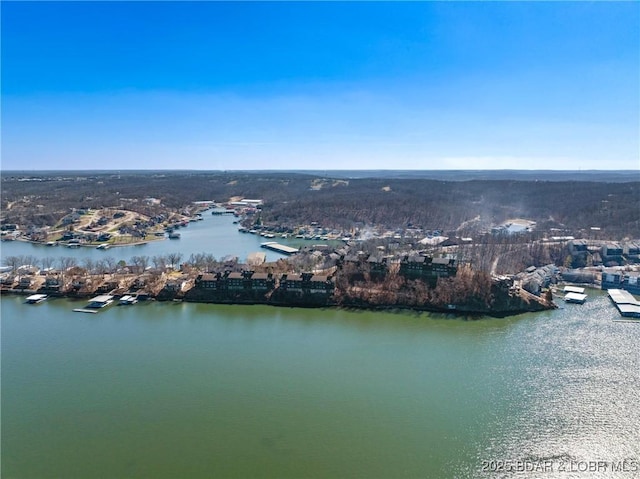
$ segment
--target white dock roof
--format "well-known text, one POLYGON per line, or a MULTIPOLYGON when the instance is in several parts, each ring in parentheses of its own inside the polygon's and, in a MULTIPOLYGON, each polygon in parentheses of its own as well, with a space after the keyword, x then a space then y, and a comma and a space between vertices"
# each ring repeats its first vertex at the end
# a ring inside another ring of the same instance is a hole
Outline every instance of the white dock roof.
POLYGON ((575 293, 584 294, 585 290, 585 288, 572 286, 565 286, 564 288, 564 292, 567 293, 575 293))
POLYGON ((115 296, 107 295, 100 295, 91 299, 90 302, 102 303, 107 302, 113 299, 114 297, 115 296))

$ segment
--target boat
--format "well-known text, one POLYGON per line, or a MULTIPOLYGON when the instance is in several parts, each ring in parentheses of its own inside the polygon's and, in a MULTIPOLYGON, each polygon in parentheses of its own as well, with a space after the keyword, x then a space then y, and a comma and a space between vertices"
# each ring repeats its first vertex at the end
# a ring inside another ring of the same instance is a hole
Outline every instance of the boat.
POLYGON ((101 244, 95 249, 100 250, 105 250, 109 249, 110 245, 106 244, 101 244))
POLYGON ((54 241, 50 241, 46 243, 46 246, 57 246, 58 244, 58 243, 54 241))
POLYGON ((137 303, 138 299, 135 295, 125 295, 121 297, 119 301, 119 305, 131 305, 137 303))
POLYGON ((25 299, 28 304, 37 304, 43 301, 47 298, 47 294, 36 294, 29 296, 25 299))
POLYGON ((181 235, 179 234, 181 233, 173 232, 168 235, 169 240, 170 239, 180 239, 181 235))

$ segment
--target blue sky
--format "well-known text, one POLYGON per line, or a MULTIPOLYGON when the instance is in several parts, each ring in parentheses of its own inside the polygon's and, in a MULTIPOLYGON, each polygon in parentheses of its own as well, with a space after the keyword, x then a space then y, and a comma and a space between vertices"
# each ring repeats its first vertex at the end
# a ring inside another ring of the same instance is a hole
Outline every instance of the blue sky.
POLYGON ((389 3, 199 2, 1 2, 2 31, 2 169, 498 169, 640 169, 640 5, 636 2, 454 2, 389 3))

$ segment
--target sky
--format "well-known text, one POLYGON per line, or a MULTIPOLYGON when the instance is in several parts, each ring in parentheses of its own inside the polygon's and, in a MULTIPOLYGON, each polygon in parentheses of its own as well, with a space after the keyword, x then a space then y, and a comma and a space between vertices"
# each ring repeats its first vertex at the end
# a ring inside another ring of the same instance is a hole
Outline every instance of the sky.
POLYGON ((192 169, 215 170, 288 169, 640 169, 640 2, 274 2, 1 2, 1 169, 192 169))

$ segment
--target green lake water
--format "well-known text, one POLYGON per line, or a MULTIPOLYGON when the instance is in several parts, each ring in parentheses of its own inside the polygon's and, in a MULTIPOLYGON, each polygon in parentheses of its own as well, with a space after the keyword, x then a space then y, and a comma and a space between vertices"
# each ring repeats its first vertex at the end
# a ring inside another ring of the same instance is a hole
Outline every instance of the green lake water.
POLYGON ((71 312, 85 303, 53 299, 37 305, 26 305, 22 297, 2 296, 2 478, 382 478, 583 477, 560 471, 563 463, 577 465, 594 461, 617 465, 626 459, 626 470, 585 477, 640 477, 640 324, 613 322, 619 314, 601 292, 589 291, 589 302, 555 311, 506 318, 473 320, 425 314, 146 302, 127 307, 111 306, 94 315, 71 312), (502 474, 487 468, 485 461, 536 463, 550 460, 552 469, 544 473, 502 474))

